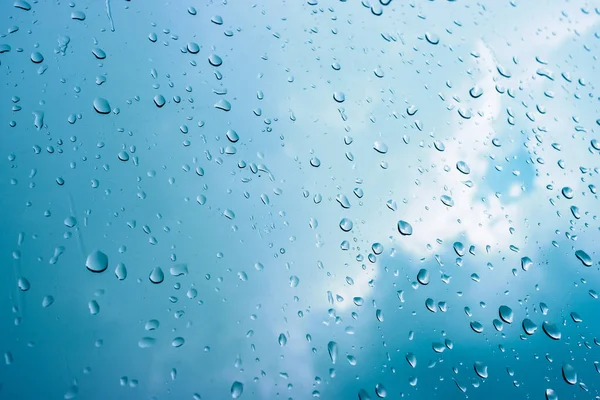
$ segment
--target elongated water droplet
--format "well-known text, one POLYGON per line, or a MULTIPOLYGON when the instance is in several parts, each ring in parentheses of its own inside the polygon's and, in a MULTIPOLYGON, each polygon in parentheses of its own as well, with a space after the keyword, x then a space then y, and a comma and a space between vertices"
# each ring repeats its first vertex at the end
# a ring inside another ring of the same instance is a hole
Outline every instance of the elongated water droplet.
POLYGON ((528 271, 533 265, 533 261, 528 257, 522 257, 521 260, 521 266, 524 271, 528 271))
POLYGON ((127 271, 126 267, 124 263, 119 263, 115 268, 115 276, 120 280, 125 280, 127 276, 127 271))
POLYGON ((593 262, 590 256, 583 250, 578 250, 575 252, 575 256, 581 261, 583 265, 587 267, 591 267, 593 264, 593 262))
POLYGON ((499 308, 499 316, 501 320, 508 324, 512 324, 514 317, 513 310, 509 307, 505 305, 501 305, 499 308))
POLYGON ((578 379, 576 370, 575 369, 572 365, 565 363, 562 367, 562 374, 563 378, 567 383, 571 385, 575 385, 576 384, 578 379))
POLYGON ((327 346, 329 355, 332 363, 335 364, 337 360, 338 350, 338 346, 336 342, 334 341, 330 341, 327 346))
POLYGON ((430 275, 428 270, 426 269, 420 269, 417 275, 417 279, 420 284, 424 285, 428 285, 430 281, 430 275))
POLYGON ((528 318, 525 318, 522 323, 522 327, 526 334, 529 335, 533 335, 537 330, 537 326, 533 321, 528 318))
POLYGON ((285 334, 283 333, 281 333, 278 338, 278 342, 281 347, 284 347, 287 343, 287 338, 285 334))

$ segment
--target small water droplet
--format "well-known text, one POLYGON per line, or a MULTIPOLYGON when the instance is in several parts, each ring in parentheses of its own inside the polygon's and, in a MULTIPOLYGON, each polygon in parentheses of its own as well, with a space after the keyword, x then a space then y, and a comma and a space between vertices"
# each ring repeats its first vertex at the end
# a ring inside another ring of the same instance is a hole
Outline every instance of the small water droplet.
POLYGON ((92 50, 93 55, 98 59, 105 59, 106 57, 106 55, 105 51, 98 47, 94 48, 92 50))
POLYGON ((436 34, 428 32, 426 32, 425 35, 426 41, 433 45, 435 45, 439 44, 440 39, 439 38, 436 34))
POLYGON ((467 175, 468 174, 470 173, 470 168, 465 161, 458 161, 456 164, 456 168, 462 173, 467 175))
POLYGON ((127 276, 127 271, 126 267, 124 263, 119 263, 115 268, 115 276, 120 280, 125 280, 127 276))
POLYGON ((31 52, 30 58, 32 62, 37 64, 43 62, 44 60, 44 59, 43 55, 39 52, 33 52, 32 54, 31 52))
POLYGON ((278 342, 281 347, 284 347, 287 343, 287 338, 285 334, 283 333, 281 333, 278 338, 278 342))

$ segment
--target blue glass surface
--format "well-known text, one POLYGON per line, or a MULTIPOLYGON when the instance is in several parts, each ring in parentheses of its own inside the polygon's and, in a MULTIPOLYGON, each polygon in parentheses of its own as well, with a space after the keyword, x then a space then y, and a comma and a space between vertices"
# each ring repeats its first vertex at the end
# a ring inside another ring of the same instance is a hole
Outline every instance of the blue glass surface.
POLYGON ((0 324, 0 399, 425 399, 600 399, 599 209, 600 97, 598 78, 600 43, 600 7, 591 1, 339 0, 277 1, 58 1, 8 0, 0 3, 0 212, 0 324))

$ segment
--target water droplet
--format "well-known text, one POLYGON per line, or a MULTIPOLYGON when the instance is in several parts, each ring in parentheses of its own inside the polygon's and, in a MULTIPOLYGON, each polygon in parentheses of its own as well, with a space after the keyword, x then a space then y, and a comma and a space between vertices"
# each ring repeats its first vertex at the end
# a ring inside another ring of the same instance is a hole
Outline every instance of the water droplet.
POLYGON ((353 223, 350 219, 346 218, 344 218, 340 221, 339 225, 341 229, 345 232, 349 232, 353 227, 353 223))
POLYGON ((75 20, 84 21, 86 17, 85 13, 81 11, 73 11, 71 14, 71 19, 75 20))
POLYGON ((446 195, 442 195, 440 198, 441 202, 445 205, 449 207, 453 207, 454 206, 454 202, 452 198, 450 196, 446 195))
POLYGON ((546 388, 545 394, 546 400, 557 400, 559 399, 557 394, 556 393, 553 389, 548 388, 547 390, 546 388))
POLYGON ((281 333, 278 338, 278 342, 281 347, 284 347, 287 343, 287 338, 285 334, 283 333, 281 333))
POLYGON ((106 270, 108 266, 108 258, 106 254, 98 250, 96 250, 89 254, 86 260, 86 266, 89 271, 96 273, 100 273, 106 270))
POLYGON ((321 164, 321 163, 320 159, 316 157, 312 157, 310 160, 310 165, 316 168, 320 166, 321 164))
POLYGON ((573 321, 573 322, 577 323, 581 323, 582 321, 582 319, 577 312, 571 312, 570 315, 573 321))
POLYGON ((153 100, 155 104, 158 108, 162 108, 166 103, 166 98, 162 95, 159 94, 154 96, 153 100))
POLYGON ((478 361, 474 363, 474 369, 477 375, 482 378, 484 379, 488 378, 488 367, 482 362, 478 361))
POLYGON ((565 198, 570 199, 571 199, 574 197, 574 193, 572 189, 569 187, 563 187, 561 191, 561 192, 565 198))
POLYGON ((17 284, 17 285, 21 291, 25 292, 29 290, 31 286, 29 281, 26 278, 22 277, 18 279, 17 284))
POLYGON ((398 221, 397 226, 399 233, 403 235, 403 236, 407 236, 412 235, 413 231, 412 225, 405 221, 402 220, 398 221))
POLYGON ((436 34, 428 32, 426 32, 425 35, 426 41, 433 45, 437 45, 438 44, 440 40, 438 36, 436 34))
POLYGON ((214 106, 216 108, 225 111, 230 111, 231 109, 231 105, 229 101, 222 99, 215 103, 214 106))
POLYGON ((218 55, 212 54, 208 57, 209 64, 215 67, 217 67, 221 66, 223 62, 221 58, 218 55))
POLYGON ((376 312, 376 318, 379 322, 383 322, 384 321, 384 317, 383 312, 381 309, 377 309, 376 312))
POLYGON ((593 263, 593 262, 591 258, 585 251, 581 250, 577 250, 574 255, 581 261, 583 265, 587 267, 591 267, 593 263))
POLYGON ((533 335, 537 330, 537 326, 533 321, 528 318, 525 318, 522 323, 522 327, 526 334, 529 335, 533 335))
POLYGON ((562 374, 563 378, 567 383, 571 385, 575 385, 577 382, 577 373, 574 367, 569 364, 565 363, 562 367, 562 374))
POLYGON ((475 332, 478 333, 482 333, 484 329, 483 325, 480 322, 476 321, 472 321, 470 324, 471 329, 475 332))
POLYGON ((239 136, 237 132, 234 130, 230 129, 226 132, 226 136, 229 141, 233 143, 235 143, 239 140, 239 136))
POLYGON ((14 7, 17 8, 27 11, 31 10, 31 6, 27 1, 23 0, 15 0, 14 3, 14 7))
POLYGON ((375 389, 376 395, 380 398, 386 398, 387 396, 387 391, 383 384, 379 383, 377 385, 376 383, 375 389))
POLYGON ((68 217, 64 219, 64 225, 70 228, 72 228, 77 224, 77 220, 75 217, 71 216, 68 217))
POLYGON ((541 325, 543 330, 547 336, 554 340, 560 340, 561 338, 561 333, 556 325, 546 321, 541 325))
POLYGON ((43 55, 39 52, 32 52, 30 56, 31 61, 37 64, 38 63, 40 63, 44 61, 44 59, 43 55))
POLYGON ((299 283, 300 280, 299 279, 297 276, 294 275, 290 277, 290 286, 293 288, 297 287, 299 283))
POLYGON ((499 308, 499 315, 500 319, 506 323, 510 324, 513 322, 514 316, 513 310, 509 307, 505 305, 501 305, 499 308))
POLYGON ((483 89, 480 87, 476 85, 469 90, 469 94, 470 94, 472 98, 478 98, 482 96, 483 94, 483 89))
POLYGON ((211 18, 211 22, 215 23, 213 24, 222 25, 223 23, 223 18, 219 15, 215 15, 211 18))
POLYGON ((406 354, 406 359, 409 364, 412 368, 416 368, 417 364, 417 360, 416 356, 412 353, 410 353, 410 352, 406 354))
POLYGON ((524 271, 528 271, 533 265, 533 261, 528 257, 522 257, 521 260, 521 266, 524 271))
POLYGON ((93 300, 88 303, 88 307, 91 315, 97 315, 100 311, 100 307, 97 301, 95 300, 93 300))
POLYGON ((330 341, 327 346, 329 355, 332 363, 335 364, 337 360, 338 350, 338 346, 336 342, 334 341, 330 341))
POLYGON ((151 283, 155 284, 159 284, 163 282, 164 280, 164 273, 161 267, 155 267, 150 273, 149 275, 149 279, 151 283))
POLYGON ((200 51, 200 47, 197 43, 193 42, 189 42, 187 45, 187 49, 189 53, 194 54, 196 54, 200 51))
POLYGON ((333 98, 336 102, 341 103, 345 101, 345 94, 342 92, 335 92, 334 91, 333 98))
POLYGON ((42 300, 42 307, 46 308, 51 306, 54 302, 55 301, 53 296, 49 295, 46 295, 42 300))
POLYGON ((453 248, 456 253, 459 257, 461 257, 465 255, 465 247, 462 242, 456 242, 453 244, 453 248))
POLYGON ((417 277, 417 279, 420 284, 424 285, 428 285, 430 281, 430 275, 428 270, 426 269, 422 269, 418 272, 417 277))
POLYGON ((342 194, 338 194, 336 197, 336 199, 341 206, 346 209, 350 208, 351 206, 347 196, 346 196, 342 194))
POLYGON ((384 143, 380 141, 375 141, 377 142, 374 142, 373 148, 378 152, 382 154, 383 154, 387 153, 388 149, 388 146, 384 143))
POLYGON ((173 339, 171 345, 172 343, 172 347, 178 348, 184 345, 185 343, 185 339, 182 337, 177 337, 173 339))
POLYGON ((97 47, 91 50, 94 56, 98 59, 104 59, 106 58, 106 54, 105 51, 100 48, 97 47))
POLYGON ((109 102, 105 99, 100 97, 96 97, 93 102, 93 106, 96 111, 97 112, 101 114, 108 114, 111 112, 111 108, 109 102))
POLYGON ((470 173, 470 168, 465 161, 458 161, 456 164, 456 168, 462 173, 467 175, 468 174, 470 173))
POLYGON ((115 268, 115 276, 120 280, 125 280, 127 276, 127 271, 126 267, 124 263, 119 263, 115 268))

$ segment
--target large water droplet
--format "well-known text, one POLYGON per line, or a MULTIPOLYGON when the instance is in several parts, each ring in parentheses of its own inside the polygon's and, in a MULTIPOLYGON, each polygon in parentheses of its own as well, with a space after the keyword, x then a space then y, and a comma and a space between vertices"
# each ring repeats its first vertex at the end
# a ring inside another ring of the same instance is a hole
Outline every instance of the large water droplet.
POLYGON ((567 383, 571 385, 575 385, 577 382, 577 373, 574 367, 569 364, 565 363, 562 367, 562 374, 563 378, 567 383))
POLYGON ((470 174, 470 168, 465 161, 459 161, 456 163, 456 167, 461 173, 466 174, 470 174))
POLYGON ((537 330, 537 326, 533 321, 528 318, 525 318, 522 323, 522 327, 526 334, 529 335, 533 335, 537 330))
POLYGON ((591 267, 593 263, 593 262, 591 258, 585 251, 581 250, 577 250, 574 255, 581 261, 583 265, 587 267, 591 267))
POLYGON ((153 100, 156 106, 160 108, 164 106, 166 102, 166 100, 164 96, 159 94, 154 96, 153 100))
POLYGON ((230 390, 232 399, 236 399, 239 398, 243 393, 244 387, 243 383, 242 383, 238 381, 234 381, 232 385, 230 390))
POLYGON ((96 47, 97 48, 92 49, 92 52, 97 59, 104 59, 106 58, 106 54, 105 51, 100 48, 96 47))
POLYGON ((406 354, 406 359, 409 364, 412 368, 416 368, 417 364, 417 360, 416 356, 412 353, 410 353, 410 352, 406 354))
POLYGON ((98 250, 96 250, 89 254, 86 260, 85 264, 88 270, 95 273, 99 273, 105 271, 108 266, 108 258, 106 254, 98 250))
POLYGON ((426 32, 425 35, 426 41, 433 45, 437 45, 438 44, 440 40, 438 36, 436 34, 428 32, 426 32))
POLYGON ((149 279, 151 283, 155 284, 159 284, 163 282, 164 280, 164 273, 161 267, 156 267, 150 272, 149 277, 149 279))
POLYGON ((424 285, 428 285, 430 281, 430 275, 428 270, 426 269, 422 269, 418 272, 417 277, 417 279, 420 284, 424 285))
POLYGON ((528 271, 533 265, 533 260, 532 262, 531 258, 525 256, 521 258, 521 266, 524 271, 528 271))
POLYGON ((450 196, 446 195, 442 195, 440 198, 441 202, 445 205, 449 207, 453 207, 454 205, 454 201, 450 196))
POLYGON ((557 394, 556 393, 553 389, 548 388, 547 390, 546 388, 545 394, 546 400, 557 400, 559 399, 557 394))
POLYGON ((223 62, 221 58, 217 55, 213 54, 211 54, 208 59, 208 60, 210 64, 211 65, 215 67, 221 66, 223 62))
POLYGON ((513 310, 509 307, 505 305, 501 305, 499 308, 499 316, 503 322, 510 324, 513 322, 514 316, 513 310))
POLYGON ((380 398, 386 398, 387 396, 387 391, 383 384, 379 383, 377 385, 376 383, 375 389, 376 395, 380 398))
POLYGON ((561 333, 556 325, 546 321, 541 325, 543 330, 547 336, 554 340, 560 340, 561 338, 561 333))
POLYGON ((229 101, 222 99, 215 103, 214 106, 216 108, 225 111, 230 111, 231 109, 231 105, 229 101))
POLYGON ((101 114, 108 114, 111 112, 111 108, 109 102, 105 99, 100 97, 96 97, 93 102, 93 106, 96 111, 97 112, 101 114))
POLYGON ((339 226, 344 232, 349 232, 353 227, 353 223, 351 220, 347 218, 344 218, 340 221, 339 226))
POLYGON ((474 363, 474 369, 477 375, 480 377, 484 379, 488 378, 488 369, 487 365, 482 362, 478 361, 474 363))
POLYGON ((387 153, 388 149, 388 146, 384 143, 380 141, 375 141, 374 144, 373 148, 378 152, 382 154, 383 154, 387 153))
POLYGON ((44 59, 43 55, 39 52, 32 52, 30 56, 31 61, 37 64, 38 63, 40 63, 44 61, 44 59))
POLYGON ((399 233, 405 236, 407 236, 412 235, 413 231, 412 225, 404 220, 400 220, 399 222, 398 220, 397 226, 399 233))

